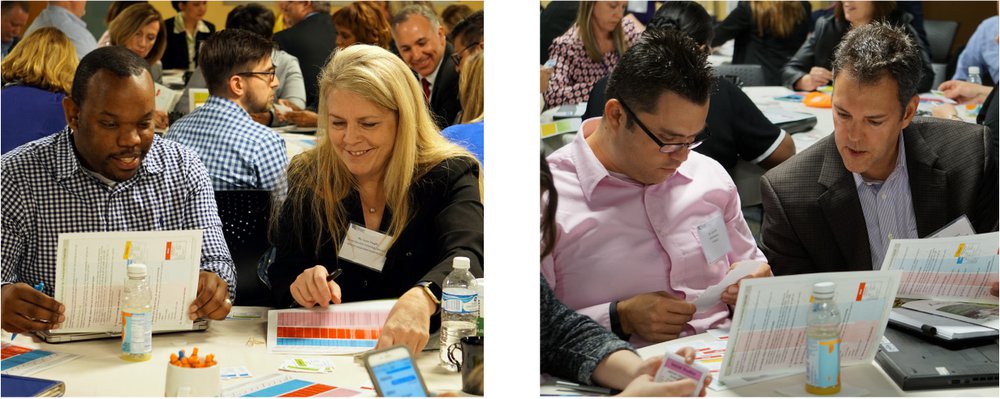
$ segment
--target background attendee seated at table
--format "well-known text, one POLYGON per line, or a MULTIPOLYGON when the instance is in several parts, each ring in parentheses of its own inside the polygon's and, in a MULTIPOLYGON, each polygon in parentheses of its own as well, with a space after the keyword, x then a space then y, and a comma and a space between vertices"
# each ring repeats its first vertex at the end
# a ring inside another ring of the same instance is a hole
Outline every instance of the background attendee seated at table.
POLYGON ((165 29, 167 36, 167 47, 162 59, 163 69, 173 69, 194 70, 198 65, 198 55, 203 42, 216 30, 215 25, 203 19, 207 9, 207 1, 171 1, 172 8, 179 12, 175 17, 165 20, 165 29))
POLYGON ((336 43, 338 48, 343 48, 355 43, 360 43, 373 45, 388 49, 392 37, 388 22, 374 4, 364 1, 355 1, 334 12, 332 18, 337 31, 336 43))
POLYGON ((306 105, 311 110, 315 110, 319 100, 317 78, 328 59, 335 48, 338 34, 330 15, 330 6, 328 1, 279 1, 278 4, 284 18, 286 28, 274 34, 273 39, 278 43, 280 48, 298 59, 302 71, 306 93, 306 105))
POLYGON ((43 27, 55 27, 64 33, 74 45, 78 60, 83 58, 86 54, 98 47, 93 35, 87 30, 86 23, 81 19, 86 11, 86 1, 49 1, 47 7, 36 17, 24 34, 27 35, 43 27))
MULTIPOLYGON (((152 5, 145 3, 129 7, 119 14, 110 24, 108 31, 110 45, 124 46, 146 60, 149 65, 154 82, 162 84, 162 65, 159 61, 163 54, 166 46, 165 30, 162 16, 152 5)), ((155 120, 157 129, 166 129, 168 122, 167 112, 157 110, 155 120)))
POLYGON ((996 161, 985 146, 987 130, 981 126, 950 120, 914 118, 918 104, 918 82, 922 81, 921 51, 908 29, 875 22, 852 29, 846 36, 835 54, 832 98, 834 133, 764 175, 761 180, 761 194, 765 210, 762 228, 762 248, 778 275, 873 269, 880 268, 891 239, 924 238, 962 215, 967 216, 976 232, 996 231, 998 202, 996 161))
MULTIPOLYGON (((791 136, 773 125, 741 89, 725 78, 717 78, 714 89, 710 92, 709 110, 706 122, 710 138, 693 150, 716 160, 728 170, 733 170, 739 158, 767 169, 775 166, 795 154, 795 146, 791 136)), ((694 39, 702 51, 710 53, 709 43, 713 40, 712 18, 699 3, 688 1, 671 1, 661 6, 653 16, 647 29, 678 29, 694 39)), ((594 101, 589 103, 584 118, 603 115, 607 82, 606 77, 596 82, 590 96, 594 101)))
POLYGON ((452 125, 442 131, 443 135, 453 142, 463 146, 475 155, 482 165, 484 162, 484 72, 484 53, 480 52, 472 55, 463 60, 459 83, 460 95, 463 110, 461 116, 461 124, 452 125))
MULTIPOLYGON (((634 351, 630 344, 622 340, 587 317, 573 311, 560 302, 544 278, 540 275, 540 372, 588 385, 599 385, 624 391, 619 396, 690 396, 697 384, 692 380, 662 383, 652 382, 661 360, 659 356, 643 361, 634 351)), ((541 257, 545 257, 550 253, 557 238, 555 220, 558 198, 547 162, 541 158, 541 194, 545 203, 541 219, 542 239, 541 257)), ((686 347, 676 351, 690 363, 694 360, 694 348, 686 347)), ((703 397, 712 377, 708 377, 699 395, 703 397)))
POLYGON ((811 5, 806 1, 741 1, 715 29, 715 36, 711 43, 712 47, 717 47, 735 38, 732 61, 733 64, 753 64, 762 66, 766 84, 779 87, 782 83, 780 70, 797 51, 809 35, 809 16, 811 12, 811 5))
MULTIPOLYGON (((811 91, 821 86, 828 85, 832 78, 831 65, 833 61, 834 50, 848 31, 872 22, 881 21, 905 28, 907 34, 916 39, 918 34, 911 24, 912 15, 896 8, 894 1, 844 1, 835 3, 833 15, 826 16, 817 20, 812 34, 782 69, 782 81, 784 86, 798 90, 811 91)), ((923 78, 917 87, 920 92, 930 91, 933 82, 933 71, 930 64, 929 50, 920 44, 921 67, 923 78)))
MULTIPOLYGON (((716 304, 695 316, 695 306, 686 299, 700 295, 705 288, 722 280, 736 261, 765 260, 755 243, 742 214, 735 184, 721 165, 707 157, 689 150, 703 142, 710 93, 715 81, 705 52, 682 31, 651 29, 625 53, 609 79, 604 118, 585 121, 573 142, 548 156, 560 198, 560 208, 556 218, 560 239, 549 257, 542 260, 541 271, 561 301, 636 345, 646 345, 729 325, 729 306, 735 303, 738 285, 729 286, 716 304), (715 246, 699 236, 698 231, 727 236, 730 245, 715 246)), ((754 278, 771 275, 766 263, 753 273, 754 278)))
POLYGON ((438 323, 438 301, 445 276, 451 271, 454 257, 469 257, 473 275, 483 276, 483 211, 479 164, 468 151, 447 141, 436 128, 422 98, 419 85, 409 68, 395 55, 379 47, 357 44, 336 52, 321 76, 320 132, 326 136, 314 148, 296 157, 289 167, 289 194, 271 228, 271 238, 278 251, 268 273, 275 300, 280 307, 295 303, 307 307, 373 299, 399 298, 383 327, 378 348, 402 344, 415 353, 427 344, 429 333, 438 323), (360 230, 372 235, 386 235, 388 249, 381 253, 385 262, 370 263, 352 257, 354 240, 360 230), (339 268, 344 272, 334 281, 325 280, 329 273, 339 268))
POLYGON ((66 124, 62 104, 63 98, 70 92, 73 76, 78 64, 74 47, 65 34, 52 26, 39 29, 25 37, 3 61, 0 70, 4 86, 0 92, 1 111, 0 120, 2 135, 0 142, 0 153, 5 153, 23 144, 47 136, 64 128, 66 124))
POLYGON ((546 106, 550 107, 587 101, 593 83, 610 72, 614 67, 623 53, 635 42, 641 33, 641 29, 632 19, 624 18, 627 1, 581 1, 575 24, 561 36, 555 39, 549 49, 549 59, 555 59, 556 63, 544 95, 546 106))
POLYGON ((998 76, 1000 65, 1000 43, 997 42, 1000 35, 1000 16, 995 15, 982 21, 970 38, 965 48, 959 56, 954 75, 951 80, 964 81, 968 79, 968 67, 973 66, 979 67, 982 83, 998 83, 998 76))
MULTIPOLYGON (((105 26, 110 26, 111 22, 122 12, 127 8, 132 5, 144 3, 148 3, 148 1, 113 1, 109 7, 104 19, 105 26)), ((98 40, 98 47, 104 47, 110 45, 109 31, 106 29, 98 40)))
POLYGON ((0 260, 2 264, 2 328, 13 333, 57 328, 65 319, 65 307, 51 297, 55 291, 57 239, 60 232, 182 230, 203 229, 200 271, 196 298, 187 312, 191 320, 201 316, 222 321, 230 311, 235 290, 235 270, 225 242, 213 192, 205 169, 194 153, 182 146, 156 136, 153 131, 154 87, 146 62, 124 47, 111 46, 94 50, 81 60, 74 77, 71 95, 63 100, 67 126, 64 130, 16 149, 0 158, 0 179, 4 186, 1 197, 0 260), (44 290, 36 291, 31 285, 44 282, 44 290))
POLYGON ((460 71, 464 59, 471 55, 484 50, 484 11, 480 10, 471 14, 465 19, 456 24, 452 32, 454 47, 455 45, 458 49, 454 51, 452 57, 456 66, 456 70, 460 71))
POLYGON ((413 5, 402 9, 394 15, 390 23, 395 41, 401 57, 417 76, 423 90, 421 92, 434 116, 437 126, 442 129, 454 123, 461 108, 458 97, 458 76, 451 56, 453 52, 452 45, 445 40, 444 28, 440 24, 436 14, 430 8, 420 5, 413 5))
POLYGON ((0 46, 2 46, 2 57, 6 57, 10 53, 12 49, 21 39, 21 34, 25 27, 29 16, 28 11, 28 3, 24 1, 5 1, 0 6, 0 35, 2 35, 2 40, 0 40, 0 46))
POLYGON ((284 142, 276 132, 254 121, 248 114, 266 112, 271 107, 278 82, 271 58, 273 47, 272 42, 252 32, 241 29, 226 29, 213 35, 204 43, 200 56, 200 66, 206 79, 210 95, 205 104, 175 122, 164 137, 185 145, 196 152, 206 167, 215 190, 270 190, 280 197, 286 191, 285 172, 288 160, 284 142))
POLYGON ((451 33, 456 24, 473 13, 472 9, 468 6, 463 4, 453 4, 446 7, 441 14, 441 22, 445 29, 445 33, 447 38, 454 43, 453 41, 454 37, 451 33))

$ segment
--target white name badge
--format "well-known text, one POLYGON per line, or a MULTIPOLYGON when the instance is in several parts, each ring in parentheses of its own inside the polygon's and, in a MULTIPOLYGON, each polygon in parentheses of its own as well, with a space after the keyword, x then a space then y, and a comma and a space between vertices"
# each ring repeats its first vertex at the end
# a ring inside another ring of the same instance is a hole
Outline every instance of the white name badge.
POLYGON ((391 243, 392 237, 356 224, 351 223, 348 229, 343 243, 338 254, 339 257, 344 259, 369 268, 379 272, 383 269, 386 258, 386 254, 391 243))
POLYGON ((725 223, 720 212, 715 212, 705 223, 698 226, 697 230, 704 254, 708 263, 714 263, 731 251, 732 249, 725 223))

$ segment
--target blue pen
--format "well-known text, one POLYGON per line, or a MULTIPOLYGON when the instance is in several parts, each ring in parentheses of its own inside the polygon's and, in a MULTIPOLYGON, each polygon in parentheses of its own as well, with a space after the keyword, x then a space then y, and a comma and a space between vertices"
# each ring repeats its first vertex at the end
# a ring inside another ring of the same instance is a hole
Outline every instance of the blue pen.
MULTIPOLYGON (((34 285, 34 287, 33 288, 38 291, 43 291, 44 289, 44 282, 39 282, 38 284, 34 285)), ((18 333, 13 333, 11 337, 11 341, 12 341, 16 338, 17 334, 18 333)))

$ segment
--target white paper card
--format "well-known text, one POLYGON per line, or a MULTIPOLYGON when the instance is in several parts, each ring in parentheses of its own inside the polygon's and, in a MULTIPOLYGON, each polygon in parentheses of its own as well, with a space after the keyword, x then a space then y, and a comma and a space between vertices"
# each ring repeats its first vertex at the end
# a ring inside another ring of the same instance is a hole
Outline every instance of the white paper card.
POLYGON ((725 224, 721 213, 715 212, 705 223, 698 226, 697 230, 705 257, 708 263, 713 263, 717 261, 726 254, 732 250, 725 224))
POLYGON ((383 269, 386 258, 385 257, 391 243, 392 237, 356 224, 352 223, 349 227, 342 246, 340 250, 339 257, 369 268, 379 272, 383 269))
POLYGON ((976 235, 975 231, 966 215, 963 215, 958 218, 939 230, 931 234, 928 238, 953 237, 961 236, 976 235))
POLYGON ((755 260, 745 260, 735 264, 733 269, 727 274, 721 282, 707 288, 696 300, 692 302, 696 307, 696 313, 702 312, 710 308, 720 302, 720 297, 725 288, 742 278, 751 274, 761 265, 766 262, 755 260))

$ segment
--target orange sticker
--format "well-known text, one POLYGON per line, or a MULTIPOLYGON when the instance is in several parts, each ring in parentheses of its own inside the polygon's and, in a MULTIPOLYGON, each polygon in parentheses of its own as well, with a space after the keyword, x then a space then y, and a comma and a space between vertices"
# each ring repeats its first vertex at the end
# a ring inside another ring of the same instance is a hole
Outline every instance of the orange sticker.
POLYGON ((866 284, 865 282, 861 282, 859 285, 857 293, 856 301, 860 301, 862 300, 866 284))
POLYGON ((166 244, 166 249, 165 260, 170 260, 171 258, 172 243, 173 242, 169 241, 166 244))

